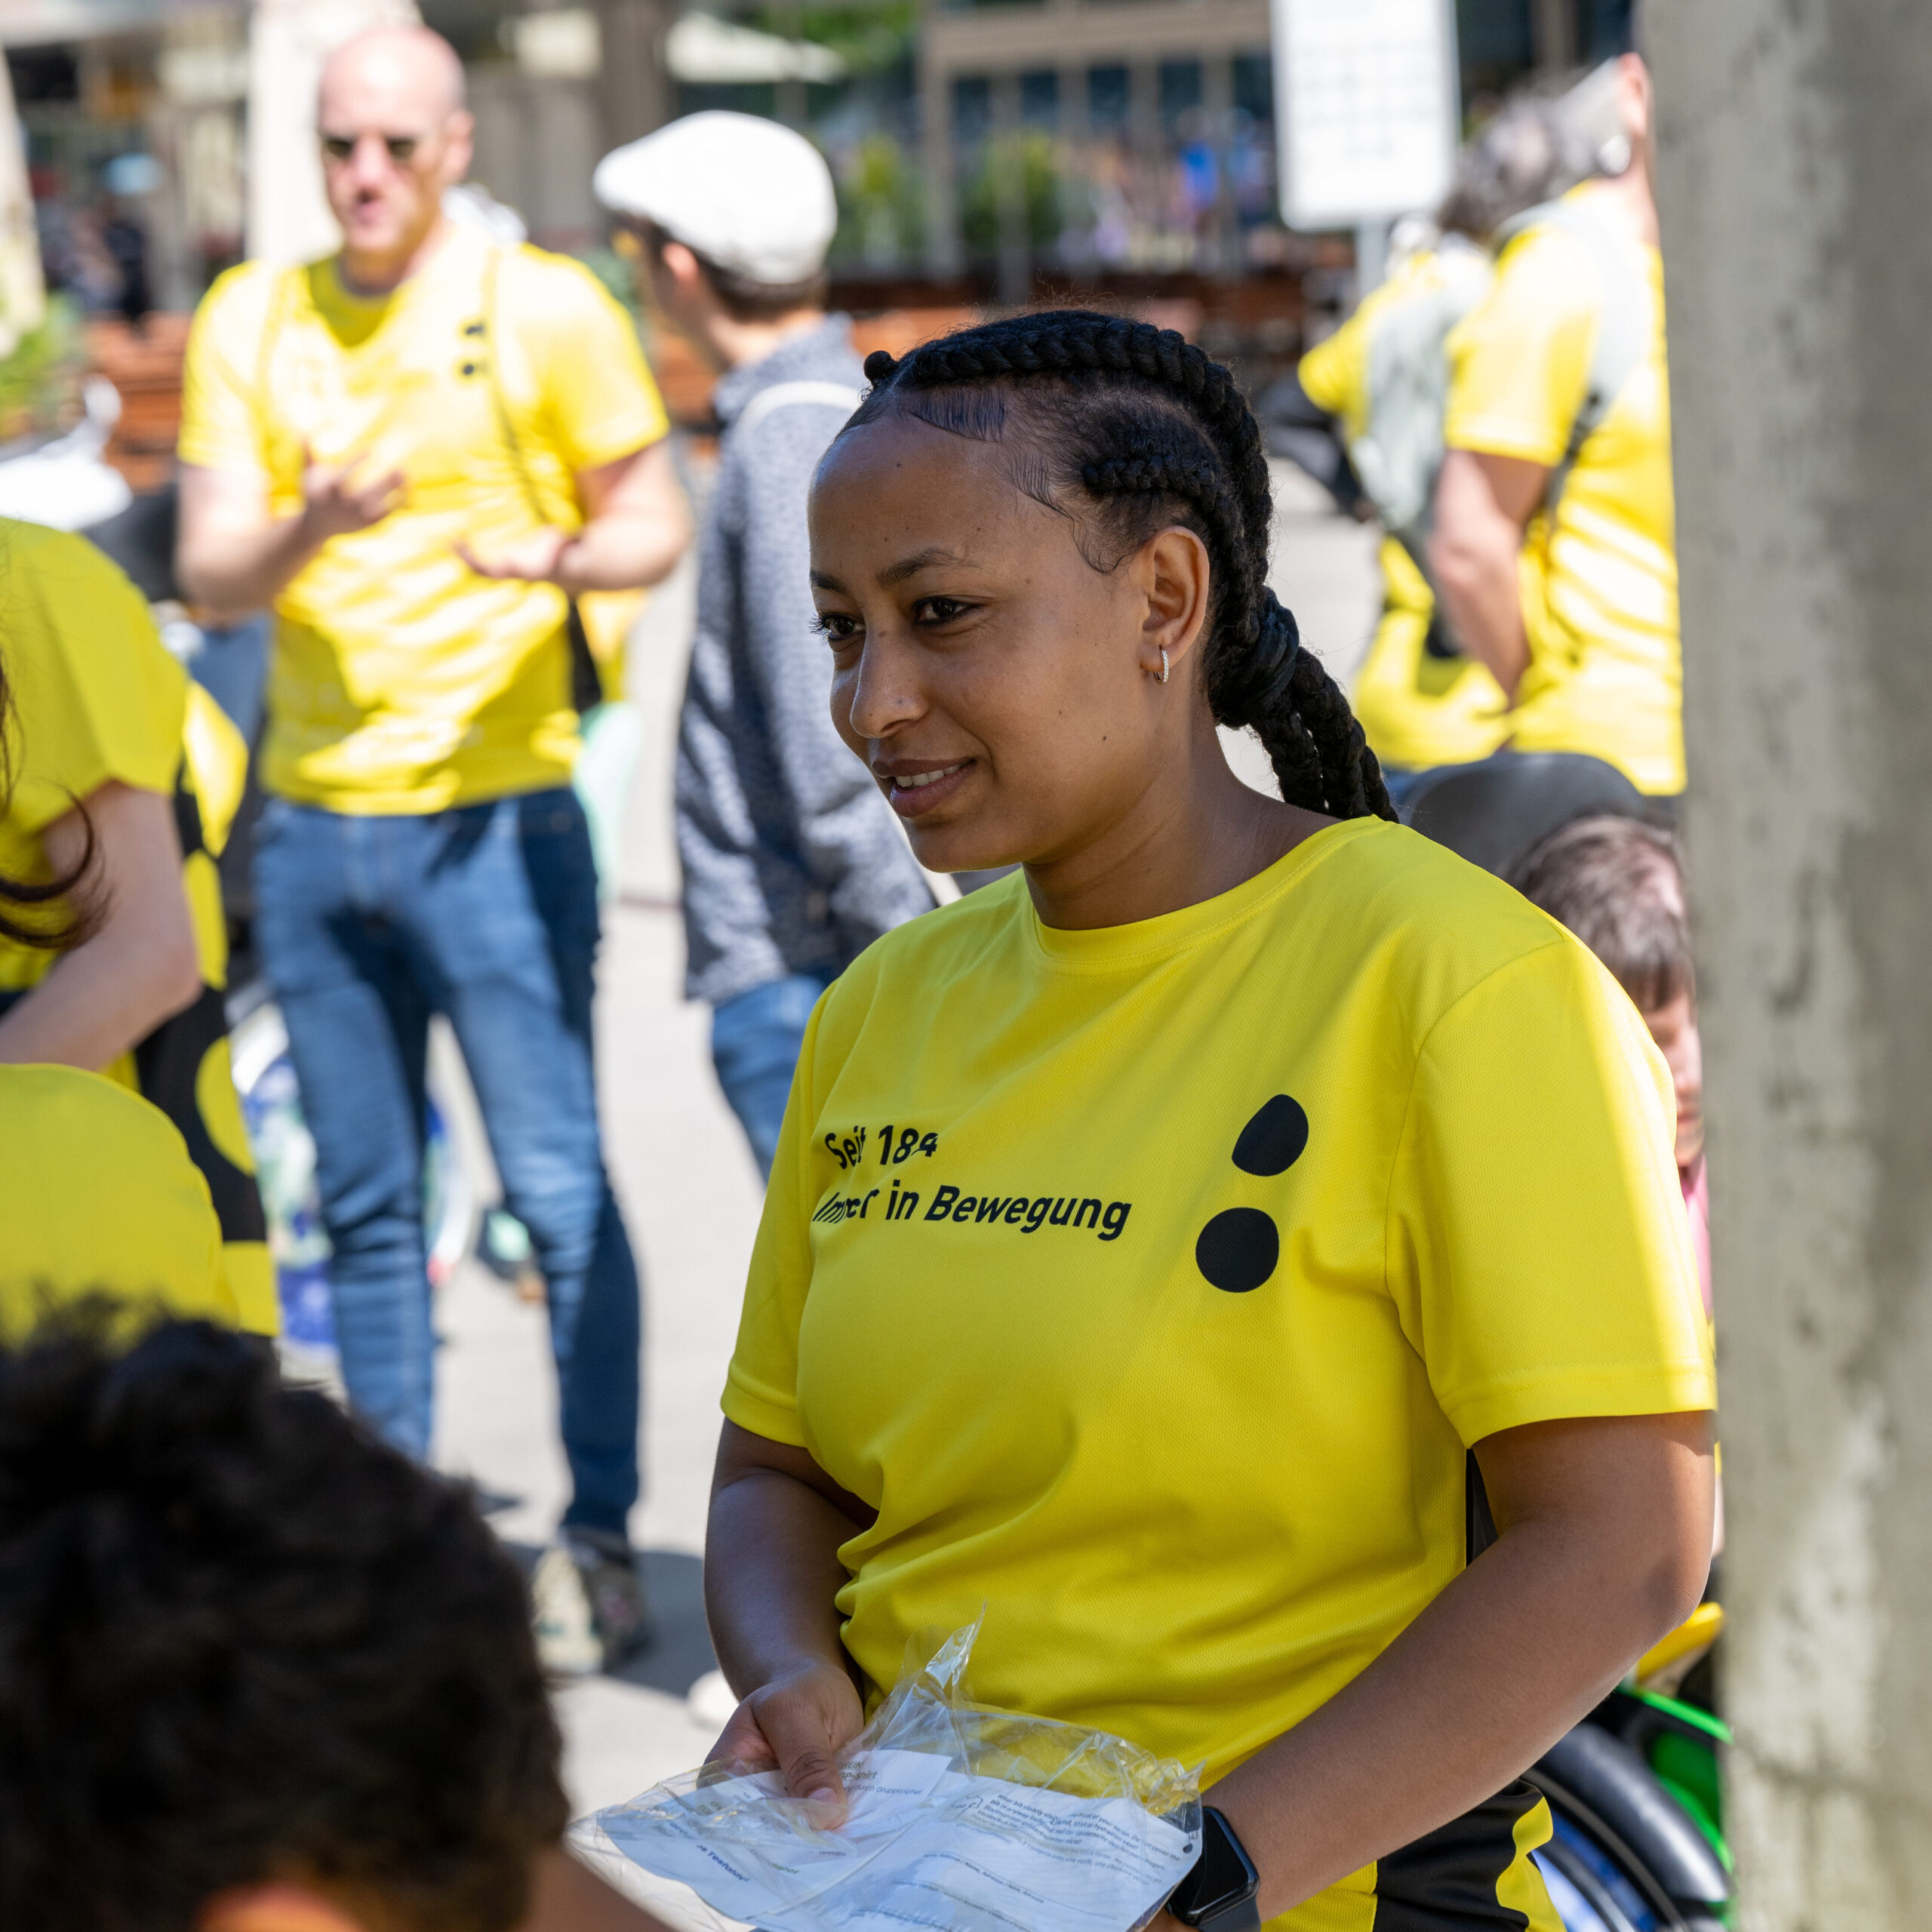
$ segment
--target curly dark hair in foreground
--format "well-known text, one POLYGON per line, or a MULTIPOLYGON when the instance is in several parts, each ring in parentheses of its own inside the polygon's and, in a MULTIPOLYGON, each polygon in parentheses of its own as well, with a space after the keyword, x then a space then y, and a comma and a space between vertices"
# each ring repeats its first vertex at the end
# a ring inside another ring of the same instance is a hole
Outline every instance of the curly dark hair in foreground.
POLYGON ((1083 553, 1095 568, 1108 571, 1163 527, 1180 524, 1201 537, 1210 556, 1214 608, 1201 675, 1207 698, 1219 723, 1257 729, 1288 802, 1337 817, 1395 817, 1377 761, 1343 694, 1315 657, 1301 647, 1294 620, 1266 585, 1272 504, 1266 458, 1257 423, 1232 375, 1176 332, 1094 312, 1070 310, 1022 315, 940 338, 898 359, 875 351, 864 365, 872 386, 849 428, 902 412, 957 435, 1008 446, 1017 485, 1048 507, 1075 515, 1083 553))
POLYGON ((200 1322, 162 1325, 121 1347, 111 1312, 96 1303, 0 1354, 0 1923, 11 1932, 190 1932, 203 1904, 225 1890, 278 1878, 378 1901, 397 1921, 432 1932, 500 1932, 523 1916, 533 1859, 565 1829, 558 1734, 547 1704, 520 1575, 460 1487, 419 1469, 351 1423, 322 1394, 285 1387, 260 1344, 200 1322))

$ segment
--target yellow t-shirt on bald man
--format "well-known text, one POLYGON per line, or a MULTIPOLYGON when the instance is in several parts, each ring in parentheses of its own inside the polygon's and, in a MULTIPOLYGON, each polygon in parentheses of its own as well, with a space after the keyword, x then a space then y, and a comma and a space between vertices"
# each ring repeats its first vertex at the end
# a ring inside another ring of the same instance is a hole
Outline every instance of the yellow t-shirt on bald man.
MULTIPOLYGON (((1356 1677, 1465 1566, 1468 1451, 1494 1432, 1554 1418, 1700 1411, 1715 1400, 1711 1358, 1674 1162, 1670 1076, 1629 1000, 1582 945, 1505 886, 1404 828, 1359 820, 1324 829, 1234 891, 1140 924, 1072 931, 1043 927, 1017 875, 884 936, 832 985, 807 1030, 755 1250, 724 1409, 742 1428, 808 1451, 878 1518, 842 1546, 844 1641, 875 1693, 899 1673, 909 1637, 986 1619, 973 1657, 973 1694, 992 1705, 1099 1727, 1221 1777, 1356 1677)), ((1494 1892, 1494 1921, 1558 1932, 1530 1853, 1551 1829, 1534 1790, 1518 1785, 1453 1826, 1351 1877, 1275 1921, 1286 1932, 1370 1932, 1412 1904, 1407 1923, 1459 1922, 1472 1881, 1494 1892)))
POLYGON ((344 288, 334 257, 296 270, 250 263, 220 278, 198 313, 188 346, 180 455, 191 465, 263 478, 277 515, 298 512, 305 460, 331 467, 355 460, 369 478, 393 467, 406 478, 406 500, 376 526, 328 543, 277 600, 263 782, 278 795, 349 814, 417 814, 568 783, 578 746, 561 593, 553 587, 481 578, 456 553, 460 539, 485 558, 543 521, 574 528, 583 521, 573 479, 658 441, 668 424, 629 318, 581 264, 530 248, 503 248, 468 230, 453 229, 427 263, 389 296, 363 299, 344 288))

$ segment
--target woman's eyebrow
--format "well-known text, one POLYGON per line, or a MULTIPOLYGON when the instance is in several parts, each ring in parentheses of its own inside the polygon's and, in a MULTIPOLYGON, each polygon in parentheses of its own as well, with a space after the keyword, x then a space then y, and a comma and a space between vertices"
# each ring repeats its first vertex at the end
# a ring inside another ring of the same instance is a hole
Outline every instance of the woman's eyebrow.
POLYGON ((912 553, 888 567, 878 573, 877 581, 882 588, 892 588, 927 569, 941 564, 962 565, 968 561, 963 555, 937 546, 931 546, 912 553))

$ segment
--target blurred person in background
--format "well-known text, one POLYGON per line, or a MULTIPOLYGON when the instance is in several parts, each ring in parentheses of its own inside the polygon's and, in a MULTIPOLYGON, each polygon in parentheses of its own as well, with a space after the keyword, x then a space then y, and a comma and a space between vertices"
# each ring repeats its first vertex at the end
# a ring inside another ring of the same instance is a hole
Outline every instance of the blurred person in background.
POLYGON ((886 801, 841 743, 829 713, 832 666, 811 595, 806 497, 817 462, 857 404, 865 380, 845 317, 826 314, 823 263, 837 223, 833 184, 823 160, 804 137, 768 120, 715 111, 691 115, 605 157, 593 180, 598 200, 618 218, 650 301, 719 374, 714 404, 724 433, 703 533, 697 633, 681 721, 675 800, 688 952, 687 994, 713 1006, 712 1051, 720 1082, 768 1178, 805 1026, 824 988, 878 936, 932 906, 933 897, 886 801))
POLYGON ((1372 506, 1386 531, 1379 553, 1384 585, 1383 613, 1352 696, 1355 709, 1397 804, 1423 771, 1487 757, 1507 737, 1506 699, 1484 663, 1464 654, 1447 626, 1427 575, 1428 512, 1443 453, 1441 425, 1448 381, 1451 333, 1486 294, 1494 274, 1491 250, 1514 218, 1567 189, 1591 171, 1589 155, 1555 102, 1524 96, 1509 101, 1463 150, 1452 190, 1433 224, 1425 224, 1386 281, 1367 295, 1346 324, 1302 358, 1297 372, 1300 392, 1341 444, 1364 509, 1372 506))
POLYGON ((467 171, 472 139, 459 60, 426 29, 388 29, 351 41, 324 68, 318 114, 325 186, 345 240, 338 254, 297 269, 253 263, 220 279, 195 321, 185 374, 179 574, 189 597, 216 614, 275 607, 255 873, 257 941, 288 1029, 317 1164, 343 1374, 352 1402, 395 1445, 423 1458, 431 1445, 433 1344, 422 1209, 426 1043, 431 1014, 448 1014, 475 1084, 509 1208, 530 1232, 547 1291, 572 1496, 537 1577, 540 1638, 552 1669, 588 1671, 644 1640, 648 1615, 626 1525, 638 1492, 641 1306, 637 1269, 604 1166, 594 1088, 591 1017, 599 918, 590 838, 570 782, 580 741, 573 691, 573 598, 661 580, 688 542, 688 518, 663 440, 667 422, 628 317, 580 265, 448 223, 441 198, 467 171))
POLYGON ((83 537, 0 519, 0 568, 5 582, 5 798, 0 803, 0 874, 45 884, 69 881, 62 899, 72 944, 38 944, 30 927, 0 928, 0 1063, 69 1066, 107 1075, 165 1112, 198 1167, 220 1220, 223 1305, 249 1328, 273 1334, 279 1318, 263 1212, 230 1066, 225 1001, 228 940, 217 863, 243 789, 248 753, 238 735, 162 643, 146 601, 122 571, 83 537))
POLYGON ((1679 640, 1663 276, 1651 172, 1651 83, 1643 60, 1633 53, 1610 63, 1566 97, 1565 106, 1592 140, 1601 172, 1524 223, 1500 254, 1493 287, 1451 340, 1452 374, 1429 556, 1438 592, 1457 638, 1506 694, 1506 743, 1513 750, 1586 753, 1616 765, 1646 795, 1673 800, 1684 789, 1679 640))
POLYGON ((1519 863, 1512 879, 1524 894, 1587 945, 1630 995, 1671 1071, 1676 1100, 1676 1159, 1697 1263, 1705 1314, 1713 1315, 1708 1184, 1704 1153, 1701 1045, 1681 853, 1672 835, 1628 817, 1604 815, 1576 820, 1542 841, 1519 863))

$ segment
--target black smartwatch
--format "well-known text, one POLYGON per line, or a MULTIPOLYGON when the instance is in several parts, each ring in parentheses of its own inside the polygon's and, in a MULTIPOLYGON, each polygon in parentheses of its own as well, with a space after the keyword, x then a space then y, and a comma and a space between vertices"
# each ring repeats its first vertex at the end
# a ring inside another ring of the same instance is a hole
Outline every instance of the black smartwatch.
POLYGON ((1168 1902, 1168 1910, 1183 1923, 1212 1932, 1257 1932, 1263 1924, 1256 1902, 1260 1880, 1257 1868, 1225 1817, 1216 1809, 1204 1807, 1202 1815, 1202 1850, 1195 1864, 1177 1887, 1168 1902))

